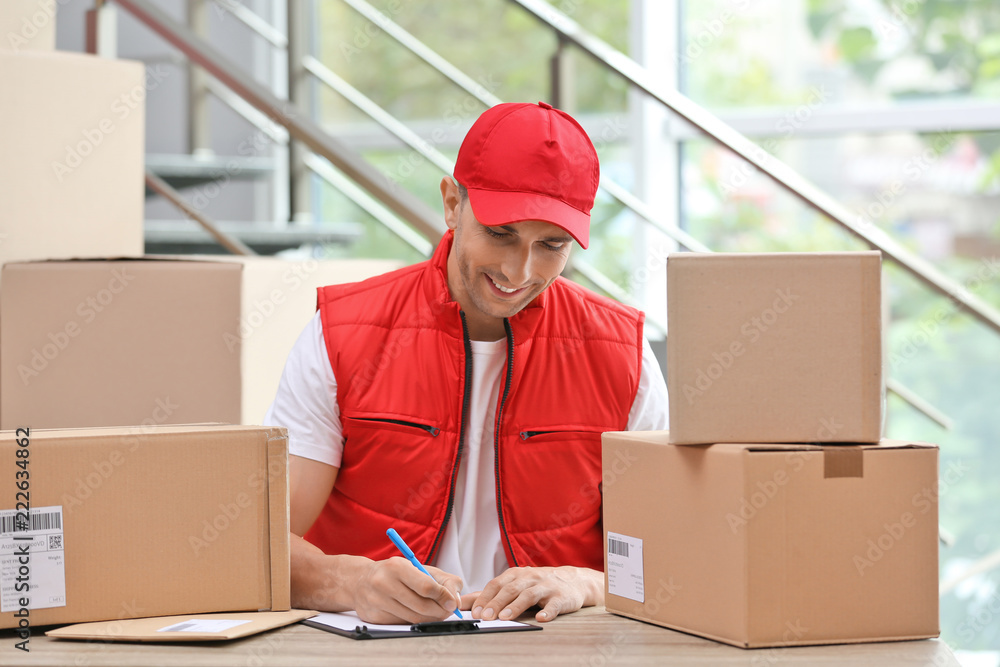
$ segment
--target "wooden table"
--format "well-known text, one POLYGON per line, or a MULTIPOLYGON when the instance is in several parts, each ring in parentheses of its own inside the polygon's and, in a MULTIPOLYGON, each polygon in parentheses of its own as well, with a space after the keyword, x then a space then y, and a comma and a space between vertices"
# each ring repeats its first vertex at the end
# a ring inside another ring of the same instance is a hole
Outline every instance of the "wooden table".
POLYGON ((297 624, 252 637, 225 642, 164 645, 84 642, 52 639, 33 633, 30 654, 14 649, 15 638, 11 630, 0 631, 0 665, 38 666, 73 665, 84 667, 112 666, 217 667, 225 666, 256 667, 325 667, 341 665, 372 667, 407 667, 411 665, 530 667, 534 665, 571 665, 575 667, 605 667, 627 665, 675 665, 767 667, 779 665, 838 667, 851 664, 866 667, 907 666, 960 667, 953 654, 943 642, 933 640, 830 646, 745 650, 616 616, 591 608, 556 619, 539 632, 356 641, 297 624))

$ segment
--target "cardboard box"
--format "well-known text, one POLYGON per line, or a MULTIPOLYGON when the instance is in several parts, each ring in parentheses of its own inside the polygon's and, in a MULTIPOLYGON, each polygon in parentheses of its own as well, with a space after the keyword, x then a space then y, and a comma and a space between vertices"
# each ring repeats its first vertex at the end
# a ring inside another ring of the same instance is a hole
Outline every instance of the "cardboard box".
POLYGON ((273 399, 288 352, 315 311, 317 285, 357 281, 399 266, 395 261, 354 260, 290 262, 271 258, 224 258, 201 260, 174 257, 126 260, 58 261, 11 263, 4 266, 0 308, 0 428, 28 425, 44 428, 204 422, 259 423, 273 399))
POLYGON ((668 335, 667 344, 670 438, 676 444, 743 442, 878 442, 882 433, 884 392, 881 327, 880 252, 842 253, 709 254, 677 253, 668 256, 668 335))
POLYGON ((0 4, 0 52, 19 53, 25 51, 54 51, 56 44, 56 15, 58 4, 55 0, 3 0, 0 4))
POLYGON ((607 611, 746 648, 930 638, 938 635, 938 450, 934 445, 886 440, 874 445, 846 446, 724 444, 689 446, 670 445, 666 432, 604 433, 603 450, 606 603, 607 611))
POLYGON ((0 80, 11 94, 0 95, 0 115, 4 150, 0 154, 0 183, 4 184, 0 201, 0 262, 63 257, 135 255, 143 253, 145 71, 140 63, 105 59, 82 54, 29 52, 14 54, 0 52, 0 80))
POLYGON ((199 425, 110 429, 41 430, 0 432, 0 470, 9 480, 10 492, 0 496, 3 515, 0 628, 17 627, 26 607, 30 626, 154 616, 223 611, 289 610, 290 606, 287 465, 287 437, 284 429, 239 426, 199 425), (28 451, 31 541, 19 540, 25 533, 11 530, 15 505, 14 483, 19 449, 28 451), (28 594, 17 592, 19 566, 15 562, 20 544, 29 544, 28 594))

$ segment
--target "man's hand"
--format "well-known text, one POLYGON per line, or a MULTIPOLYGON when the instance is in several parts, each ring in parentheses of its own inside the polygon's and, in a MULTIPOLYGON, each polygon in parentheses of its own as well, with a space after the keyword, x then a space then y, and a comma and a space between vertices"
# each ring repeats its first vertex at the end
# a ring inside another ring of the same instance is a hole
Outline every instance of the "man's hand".
POLYGON ((356 610, 360 618, 369 623, 407 623, 443 620, 451 614, 459 601, 459 592, 463 585, 460 578, 433 567, 428 567, 435 580, 421 572, 405 559, 396 557, 381 561, 350 555, 328 555, 301 537, 309 530, 327 502, 339 472, 339 468, 296 456, 289 456, 289 469, 291 508, 290 558, 292 604, 294 608, 324 611, 341 611, 356 610))
POLYGON ((510 568, 487 584, 483 591, 462 596, 463 608, 471 608, 473 618, 507 620, 516 618, 529 608, 536 605, 543 607, 534 617, 539 622, 551 621, 559 615, 572 612, 584 607, 604 604, 604 573, 585 568, 565 566, 561 567, 538 567, 510 568))
POLYGON ((395 557, 382 561, 369 561, 370 566, 362 570, 354 591, 355 609, 361 619, 367 622, 383 624, 440 621, 451 615, 460 603, 459 592, 463 585, 460 578, 431 566, 425 566, 435 579, 425 575, 404 558, 395 557))
POLYGON ((443 620, 452 613, 459 601, 459 592, 463 585, 460 578, 436 568, 427 566, 434 579, 421 572, 405 559, 396 557, 381 561, 350 555, 328 555, 294 533, 290 535, 291 575, 291 596, 293 608, 327 611, 356 611, 361 619, 369 623, 411 623, 443 620))

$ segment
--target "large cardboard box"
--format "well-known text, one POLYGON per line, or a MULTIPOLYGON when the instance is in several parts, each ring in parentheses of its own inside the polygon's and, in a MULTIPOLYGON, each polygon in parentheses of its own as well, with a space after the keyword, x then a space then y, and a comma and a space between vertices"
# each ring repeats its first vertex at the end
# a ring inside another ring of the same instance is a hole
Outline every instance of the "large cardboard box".
POLYGON ((289 610, 290 602, 287 466, 287 438, 284 429, 238 426, 200 425, 106 429, 0 431, 0 467, 12 491, 0 495, 0 628, 18 627, 25 616, 31 626, 152 616, 225 611, 289 610), (13 529, 16 523, 15 475, 26 468, 30 475, 24 478, 30 500, 29 533, 13 529), (21 559, 22 544, 31 555, 21 559))
POLYGON ((882 429, 884 384, 882 375, 880 257, 878 252, 839 253, 712 254, 676 253, 668 257, 668 301, 667 380, 670 399, 670 439, 677 444, 744 442, 879 442, 882 429))
POLYGON ((8 92, 0 96, 3 148, 0 158, 0 262, 61 257, 136 255, 143 252, 144 160, 144 123, 146 87, 156 82, 152 77, 148 83, 141 63, 109 60, 83 54, 26 52, 15 54, 0 52, 0 80, 8 92))
POLYGON ((928 638, 938 636, 938 450, 934 445, 886 440, 872 445, 835 445, 727 444, 679 446, 669 444, 667 432, 622 432, 603 435, 606 608, 611 612, 747 648, 928 638))
POLYGON ((10 263, 4 266, 0 305, 0 427, 11 428, 26 424, 39 428, 199 422, 260 423, 275 394, 287 354, 316 309, 316 286, 360 280, 398 266, 397 262, 368 260, 286 261, 270 258, 223 258, 201 260, 175 257, 139 259, 10 263))
POLYGON ((0 52, 6 51, 16 53, 27 51, 55 51, 57 1, 53 0, 3 0, 0 4, 0 52))

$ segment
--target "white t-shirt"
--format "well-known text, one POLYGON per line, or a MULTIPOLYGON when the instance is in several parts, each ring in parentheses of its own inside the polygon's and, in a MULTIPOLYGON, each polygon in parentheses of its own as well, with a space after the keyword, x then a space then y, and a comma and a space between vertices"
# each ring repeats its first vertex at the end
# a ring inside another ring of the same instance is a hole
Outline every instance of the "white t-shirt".
MULTIPOLYGON (((435 565, 443 570, 460 576, 465 584, 464 592, 478 591, 508 567, 501 541, 495 498, 493 424, 506 357, 506 339, 496 341, 471 341, 473 378, 470 398, 468 428, 456 484, 452 518, 446 527, 435 565)), ((288 357, 275 399, 264 418, 264 424, 285 426, 289 434, 289 454, 340 467, 343 448, 342 428, 336 399, 337 386, 323 337, 320 317, 318 312, 301 334, 288 357)), ((667 428, 668 411, 666 386, 661 371, 648 342, 644 340, 640 382, 628 419, 627 430, 658 430, 667 428)))

